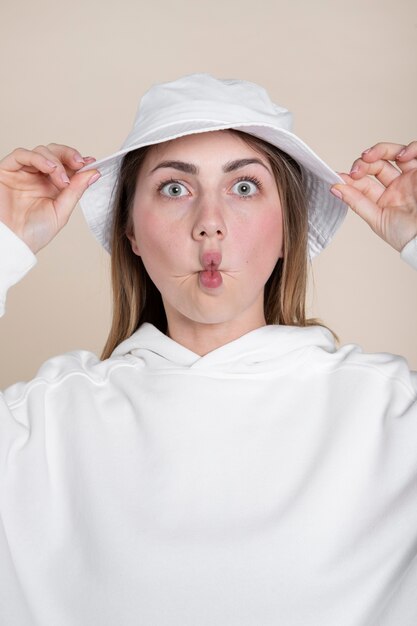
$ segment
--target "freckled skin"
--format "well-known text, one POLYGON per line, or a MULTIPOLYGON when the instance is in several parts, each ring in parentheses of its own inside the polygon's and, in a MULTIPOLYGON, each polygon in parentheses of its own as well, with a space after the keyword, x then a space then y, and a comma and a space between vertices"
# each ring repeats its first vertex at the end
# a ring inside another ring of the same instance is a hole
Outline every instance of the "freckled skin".
POLYGON ((129 236, 133 251, 140 256, 151 278, 161 293, 167 317, 170 336, 195 332, 195 325, 200 329, 216 326, 225 342, 265 324, 263 305, 264 286, 282 252, 282 211, 277 187, 267 158, 247 145, 238 137, 225 130, 187 136, 155 146, 148 154, 138 177, 133 209, 133 234, 129 236), (220 266, 221 284, 216 288, 205 288, 200 279, 207 253, 221 254, 220 266), (195 164, 199 170, 197 174, 190 174, 173 167, 152 169, 167 159, 195 164), (228 162, 244 158, 258 158, 266 165, 250 164, 226 173, 222 167, 228 162), (250 180, 254 176, 261 184, 261 189, 250 180), (248 182, 237 180, 249 176, 248 182), (167 185, 158 190, 165 180, 167 185))

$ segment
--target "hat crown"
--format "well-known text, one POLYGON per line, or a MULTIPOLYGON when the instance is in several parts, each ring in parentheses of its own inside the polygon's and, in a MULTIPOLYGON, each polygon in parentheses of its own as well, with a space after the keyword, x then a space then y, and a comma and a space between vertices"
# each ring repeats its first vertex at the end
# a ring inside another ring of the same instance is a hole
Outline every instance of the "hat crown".
POLYGON ((308 246, 311 258, 317 254, 328 244, 347 212, 347 207, 344 203, 329 192, 330 185, 344 181, 308 147, 301 139, 291 132, 292 116, 288 110, 273 103, 265 89, 254 83, 238 79, 217 79, 206 73, 190 74, 169 83, 153 85, 140 101, 133 127, 119 151, 84 168, 90 169, 97 168, 102 174, 101 178, 84 192, 80 204, 92 231, 106 250, 111 251, 111 235, 113 200, 120 168, 124 157, 128 152, 147 146, 159 144, 192 134, 221 130, 236 129, 259 138, 293 157, 301 167, 308 200, 309 214, 308 246))
POLYGON ((199 73, 185 76, 177 80, 152 86, 141 99, 137 112, 134 127, 134 132, 137 138, 138 133, 143 137, 154 132, 156 128, 192 119, 196 120, 205 119, 216 120, 220 123, 271 123, 286 130, 291 130, 292 124, 292 115, 288 110, 273 103, 265 89, 257 84, 247 81, 235 79, 217 79, 206 73, 199 73))

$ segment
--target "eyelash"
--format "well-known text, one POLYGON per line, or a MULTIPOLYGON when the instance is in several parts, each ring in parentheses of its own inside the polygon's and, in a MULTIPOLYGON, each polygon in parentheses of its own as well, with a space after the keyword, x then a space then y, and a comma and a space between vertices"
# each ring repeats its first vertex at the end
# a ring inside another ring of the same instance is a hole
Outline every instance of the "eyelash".
MULTIPOLYGON (((242 181, 247 181, 251 182, 257 186, 260 191, 263 186, 261 182, 257 177, 253 176, 240 176, 235 182, 234 180, 233 186, 242 181)), ((186 186, 178 180, 171 178, 170 179, 163 181, 157 185, 157 192, 160 192, 166 185, 174 183, 186 186)), ((253 196, 241 196, 241 198, 248 198, 253 196)))
MULTIPOLYGON (((262 184, 260 180, 257 177, 253 176, 241 176, 235 181, 233 186, 238 183, 244 181, 248 181, 253 183, 258 187, 258 191, 262 189, 262 184)), ((251 196, 240 196, 243 198, 253 197, 251 196)))
POLYGON ((157 185, 157 191, 160 192, 166 185, 174 183, 184 185, 183 183, 182 183, 178 180, 172 178, 163 181, 157 185))

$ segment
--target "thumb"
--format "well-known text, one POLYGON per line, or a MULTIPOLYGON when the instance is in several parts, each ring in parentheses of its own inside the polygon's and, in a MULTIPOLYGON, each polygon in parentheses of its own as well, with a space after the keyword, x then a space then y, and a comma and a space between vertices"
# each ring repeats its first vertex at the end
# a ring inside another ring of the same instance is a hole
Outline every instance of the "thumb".
POLYGON ((377 230, 378 219, 380 215, 380 209, 376 203, 359 190, 352 186, 347 184, 337 184, 331 187, 331 192, 337 197, 350 206, 351 209, 367 222, 370 227, 376 232, 377 230))
POLYGON ((101 174, 98 170, 90 170, 78 173, 77 173, 72 177, 69 184, 61 192, 54 201, 56 211, 61 228, 67 223, 76 205, 88 187, 96 182, 100 178, 101 174))

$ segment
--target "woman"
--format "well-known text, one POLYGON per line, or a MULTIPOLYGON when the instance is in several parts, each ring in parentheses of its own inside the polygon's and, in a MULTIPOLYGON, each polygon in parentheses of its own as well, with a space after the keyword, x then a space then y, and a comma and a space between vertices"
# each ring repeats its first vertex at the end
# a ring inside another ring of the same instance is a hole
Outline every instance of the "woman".
POLYGON ((289 130, 287 111, 273 105, 260 87, 243 81, 218 81, 207 75, 195 75, 152 88, 142 101, 135 126, 120 152, 97 163, 81 157, 75 149, 57 145, 13 152, 0 163, 2 268, 2 293, 34 264, 34 254, 64 226, 79 198, 92 231, 112 254, 114 321, 102 360, 87 352, 74 352, 47 361, 32 382, 12 386, 2 396, 0 427, 1 503, 0 615, 6 624, 195 625, 415 625, 417 611, 415 599, 417 526, 417 428, 416 379, 400 356, 363 354, 355 345, 337 349, 331 332, 304 316, 307 251, 314 256, 326 245, 344 217, 346 201, 411 264, 417 264, 417 145, 378 144, 356 161, 350 175, 339 178, 289 130))

